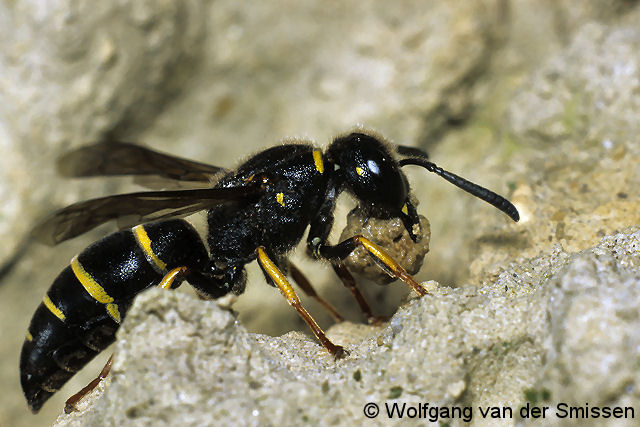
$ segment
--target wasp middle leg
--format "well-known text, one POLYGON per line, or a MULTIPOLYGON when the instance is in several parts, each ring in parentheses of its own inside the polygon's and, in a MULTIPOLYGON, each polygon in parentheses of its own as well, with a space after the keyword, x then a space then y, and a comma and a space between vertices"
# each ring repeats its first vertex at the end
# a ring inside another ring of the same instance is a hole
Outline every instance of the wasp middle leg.
POLYGON ((336 358, 340 358, 344 356, 346 352, 343 347, 333 344, 326 336, 320 327, 302 305, 291 285, 272 259, 268 256, 264 247, 260 246, 256 251, 259 264, 265 274, 278 288, 291 306, 296 309, 301 318, 305 321, 321 344, 336 358))

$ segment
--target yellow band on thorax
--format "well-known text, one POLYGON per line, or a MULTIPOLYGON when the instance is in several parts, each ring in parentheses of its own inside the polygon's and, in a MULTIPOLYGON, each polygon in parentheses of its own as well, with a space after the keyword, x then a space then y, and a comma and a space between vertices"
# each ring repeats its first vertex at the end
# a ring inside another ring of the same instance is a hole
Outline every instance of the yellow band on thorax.
POLYGON ((322 156, 322 152, 318 150, 314 150, 313 153, 313 157, 315 165, 316 168, 318 172, 322 174, 324 170, 323 160, 322 156))

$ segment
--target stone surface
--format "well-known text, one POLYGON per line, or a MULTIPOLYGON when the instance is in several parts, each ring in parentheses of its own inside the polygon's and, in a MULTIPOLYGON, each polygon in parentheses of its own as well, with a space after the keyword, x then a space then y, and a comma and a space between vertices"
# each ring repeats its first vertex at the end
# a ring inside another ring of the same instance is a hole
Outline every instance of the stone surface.
POLYGON ((640 64, 640 53, 637 26, 631 25, 612 29, 604 25, 592 23, 580 29, 566 51, 554 58, 534 75, 531 85, 520 91, 514 99, 509 110, 509 123, 514 133, 528 143, 539 144, 548 147, 566 140, 581 139, 584 147, 603 144, 605 136, 612 146, 626 142, 630 132, 638 131, 638 122, 634 114, 640 107, 637 95, 640 90, 638 75, 640 64), (591 119, 598 116, 597 122, 591 119))
POLYGON ((34 1, 0 3, 0 37, 3 47, 0 57, 0 86, 2 90, 0 106, 0 130, 4 154, 0 159, 0 190, 5 202, 0 209, 0 236, 6 243, 0 250, 0 259, 6 260, 39 215, 58 204, 68 203, 89 195, 87 189, 80 191, 78 186, 63 190, 59 180, 51 178, 55 171, 53 161, 61 152, 71 146, 96 140, 117 129, 143 130, 184 82, 183 72, 194 64, 201 52, 204 32, 203 3, 198 1, 176 2, 106 2, 34 1))
POLYGON ((594 250, 581 252, 571 258, 569 263, 550 279, 550 303, 548 308, 551 330, 550 346, 543 374, 535 388, 549 390, 552 401, 566 402, 574 405, 611 406, 632 405, 637 408, 640 401, 640 394, 633 385, 639 381, 637 367, 640 362, 640 334, 638 330, 638 303, 640 299, 640 231, 621 233, 606 237, 594 250))
MULTIPOLYGON (((588 24, 581 29, 565 52, 554 57, 523 86, 510 105, 507 118, 508 138, 514 143, 527 145, 512 160, 514 174, 518 175, 512 200, 519 209, 526 227, 512 228, 510 235, 512 245, 501 245, 492 252, 486 251, 475 258, 471 270, 476 273, 480 267, 493 263, 486 257, 496 260, 510 259, 515 255, 531 257, 558 244, 572 252, 592 247, 604 236, 640 222, 640 193, 637 184, 640 180, 640 147, 636 117, 640 112, 640 105, 632 94, 640 90, 637 73, 628 70, 640 70, 640 33, 636 27, 623 26, 614 29, 597 24, 588 24)), ((492 241, 491 234, 480 240, 492 241)))
MULTIPOLYGON (((313 423, 350 425, 364 422, 364 403, 375 402, 384 410, 384 404, 429 402, 433 406, 472 407, 474 419, 480 419, 479 406, 510 406, 515 412, 531 398, 532 390, 545 390, 544 404, 563 402, 578 405, 639 405, 640 397, 630 384, 636 383, 640 320, 636 314, 640 289, 640 230, 636 228, 606 238, 594 248, 571 255, 557 247, 549 254, 506 267, 494 282, 479 288, 472 286, 453 289, 426 282, 430 295, 407 302, 384 328, 344 323, 329 330, 330 337, 350 350, 346 359, 336 361, 312 339, 296 332, 277 337, 249 334, 230 313, 190 296, 153 290, 139 296, 119 334, 111 380, 83 413, 60 417, 57 425, 118 424, 154 425, 161 423, 187 425, 244 423, 248 425, 313 423)), ((461 425, 460 419, 440 419, 455 425, 461 425)), ((383 412, 376 421, 382 425, 386 417, 383 412)))
MULTIPOLYGON (((512 225, 498 212, 434 176, 408 168, 412 188, 432 228, 431 248, 420 277, 439 279, 429 283, 433 296, 411 303, 383 330, 346 323, 330 330, 333 337, 353 350, 349 359, 335 363, 311 339, 296 332, 277 339, 252 335, 234 324, 218 330, 213 318, 234 321, 205 303, 169 296, 168 314, 187 303, 187 320, 164 319, 188 332, 199 326, 214 328, 211 353, 201 352, 215 366, 235 367, 229 377, 218 377, 225 386, 220 412, 213 401, 199 399, 216 391, 211 381, 201 391, 184 383, 183 360, 201 360, 189 350, 176 359, 178 380, 158 355, 146 359, 165 367, 162 386, 154 390, 168 405, 193 404, 194 415, 175 409, 189 421, 203 415, 203 406, 218 418, 254 412, 245 408, 224 414, 227 402, 245 402, 267 390, 275 390, 255 417, 289 415, 296 421, 336 421, 331 415, 342 395, 356 397, 345 419, 361 423, 364 399, 384 401, 390 395, 441 404, 518 404, 548 396, 552 403, 575 395, 602 403, 591 391, 599 387, 615 402, 636 402, 633 367, 635 335, 633 261, 637 253, 629 226, 640 224, 638 205, 637 76, 638 4, 624 0, 576 2, 486 1, 454 6, 446 2, 414 2, 390 10, 369 2, 328 7, 323 3, 286 1, 249 7, 232 1, 122 2, 105 5, 63 2, 0 3, 3 48, 0 55, 0 138, 3 148, 0 188, 3 196, 0 258, 6 259, 37 216, 67 202, 124 189, 123 183, 76 183, 55 179, 52 161, 62 149, 111 135, 229 168, 239 159, 286 136, 310 136, 322 145, 359 122, 402 144, 422 143, 437 164, 514 199, 527 221, 512 225), (231 383, 236 371, 258 373, 270 359, 269 385, 239 384, 237 397, 231 383), (227 351, 223 339, 233 342, 252 356, 216 352, 227 351), (194 394, 177 396, 165 387, 174 380, 194 394), (583 377, 586 368, 605 373, 606 379, 583 377), (406 362, 416 363, 426 376, 410 374, 406 362), (308 400, 314 404, 304 415, 295 408, 308 400), (596 326, 605 325, 617 334, 604 336, 596 326), (195 312, 212 317, 204 322, 192 318, 195 312)), ((1 381, 8 386, 0 410, 0 425, 49 425, 64 401, 99 371, 104 360, 88 367, 36 417, 29 415, 18 387, 17 356, 29 318, 52 279, 77 251, 109 230, 105 228, 54 250, 32 246, 0 288, 1 381)), ((248 330, 278 334, 305 327, 277 292, 262 283, 261 274, 253 268, 246 293, 235 306, 248 330)), ((363 321, 347 291, 331 277, 331 270, 295 256, 318 289, 350 319, 363 321)), ((386 290, 405 290, 400 284, 367 294, 376 312, 392 313, 399 304, 386 290)), ((149 407, 169 418, 169 410, 152 405, 140 394, 141 407, 117 416, 147 420, 149 407)), ((141 326, 162 327, 157 316, 139 316, 141 326)), ((92 406, 117 405, 117 397, 104 395, 92 406)), ((304 302, 323 325, 328 324, 319 307, 304 302)), ((340 209, 335 230, 342 230, 348 210, 340 209)), ((118 376, 126 384, 128 373, 123 357, 118 376)), ((160 352, 175 356, 168 343, 157 343, 160 352)), ((177 333, 180 345, 190 340, 177 333)))

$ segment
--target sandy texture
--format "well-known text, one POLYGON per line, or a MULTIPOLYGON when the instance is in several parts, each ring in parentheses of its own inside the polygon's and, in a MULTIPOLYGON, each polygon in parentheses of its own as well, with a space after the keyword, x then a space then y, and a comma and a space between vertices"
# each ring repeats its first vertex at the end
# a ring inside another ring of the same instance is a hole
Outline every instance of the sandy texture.
MULTIPOLYGON (((106 138, 139 141, 168 152, 227 167, 284 137, 309 137, 321 146, 360 123, 399 143, 423 146, 436 164, 513 199, 523 217, 517 225, 491 207, 418 168, 407 168, 411 187, 430 226, 426 261, 419 275, 432 294, 402 306, 406 285, 360 286, 377 314, 397 314, 383 327, 366 327, 354 301, 328 268, 305 259, 303 249, 294 258, 319 291, 352 321, 332 327, 329 334, 352 352, 347 359, 336 362, 310 337, 294 331, 307 329, 274 289, 264 285, 260 272, 251 266, 247 291, 234 307, 240 317, 187 295, 154 293, 140 297, 118 340, 114 373, 82 411, 58 422, 85 425, 112 423, 238 424, 362 423, 364 402, 397 402, 476 407, 473 420, 480 422, 477 405, 519 407, 526 404, 633 405, 639 410, 637 391, 638 245, 640 169, 639 115, 640 13, 637 3, 624 0, 572 2, 568 1, 492 0, 474 2, 412 1, 392 9, 372 1, 343 4, 290 1, 250 5, 230 1, 136 2, 124 0, 107 4, 32 1, 0 3, 0 128, 1 260, 9 259, 37 217, 73 201, 126 190, 141 190, 122 180, 63 181, 55 175, 54 159, 67 148, 106 138)), ((105 227, 54 249, 31 245, 0 287, 0 380, 7 388, 0 407, 0 425, 50 425, 66 400, 100 370, 103 360, 87 367, 35 417, 28 413, 18 382, 17 356, 32 312, 52 280, 76 252, 114 228, 105 227)), ((341 199, 332 241, 337 241, 350 209, 341 199)), ((325 328, 331 324, 328 315, 306 298, 303 302, 325 328)), ((421 256, 404 238, 393 252, 417 260, 421 256)), ((388 225, 386 240, 394 242, 396 224, 388 225)))

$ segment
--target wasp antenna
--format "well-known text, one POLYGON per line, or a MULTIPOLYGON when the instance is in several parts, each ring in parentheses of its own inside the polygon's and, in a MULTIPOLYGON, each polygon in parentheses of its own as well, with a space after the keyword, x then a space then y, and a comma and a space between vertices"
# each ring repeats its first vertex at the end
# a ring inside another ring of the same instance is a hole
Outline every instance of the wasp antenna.
POLYGON ((429 171, 437 174, 451 183, 471 194, 487 202, 508 215, 515 222, 519 221, 520 217, 516 207, 509 201, 503 197, 488 189, 478 185, 439 167, 435 164, 424 158, 408 158, 399 160, 399 166, 412 165, 422 166, 429 171))

